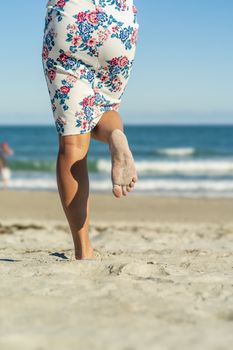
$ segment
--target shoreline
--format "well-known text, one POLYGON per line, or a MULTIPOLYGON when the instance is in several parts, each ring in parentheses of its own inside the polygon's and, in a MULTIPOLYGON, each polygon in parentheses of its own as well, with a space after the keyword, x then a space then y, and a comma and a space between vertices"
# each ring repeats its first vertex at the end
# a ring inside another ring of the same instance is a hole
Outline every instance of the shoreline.
MULTIPOLYGON (((133 194, 117 199, 111 194, 90 193, 90 204, 91 222, 106 222, 110 221, 125 222, 129 222, 182 223, 220 223, 233 222, 233 198, 211 198, 161 197, 139 194, 133 194)), ((0 214, 0 219, 26 219, 67 221, 62 209, 58 192, 30 191, 1 191, 0 214)))

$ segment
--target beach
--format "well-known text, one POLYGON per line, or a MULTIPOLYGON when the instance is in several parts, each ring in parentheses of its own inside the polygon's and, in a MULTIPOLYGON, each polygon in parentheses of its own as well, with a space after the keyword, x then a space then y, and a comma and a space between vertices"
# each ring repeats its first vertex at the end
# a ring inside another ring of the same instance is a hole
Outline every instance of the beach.
POLYGON ((233 146, 232 59, 233 1, 210 1, 68 0, 48 0, 44 1, 1 1, 2 49, 0 132, 0 350, 233 350, 233 146), (94 257, 76 261, 72 234, 61 204, 70 207, 66 211, 73 233, 77 257, 94 257), (114 185, 122 186, 122 192, 133 190, 126 197, 115 198, 111 189, 118 190, 114 185), (91 245, 84 228, 91 218, 88 227, 91 245), (120 128, 127 138, 120 136, 120 128))
POLYGON ((133 194, 125 198, 117 199, 107 194, 92 194, 90 202, 91 208, 90 236, 95 250, 95 260, 78 261, 74 259, 71 235, 60 204, 58 192, 20 191, 1 191, 0 212, 0 269, 1 273, 0 344, 1 349, 65 349, 91 348, 96 349, 230 349, 233 341, 232 329, 233 323, 233 287, 232 283, 233 267, 233 222, 232 217, 233 199, 215 198, 183 198, 137 195, 133 194))

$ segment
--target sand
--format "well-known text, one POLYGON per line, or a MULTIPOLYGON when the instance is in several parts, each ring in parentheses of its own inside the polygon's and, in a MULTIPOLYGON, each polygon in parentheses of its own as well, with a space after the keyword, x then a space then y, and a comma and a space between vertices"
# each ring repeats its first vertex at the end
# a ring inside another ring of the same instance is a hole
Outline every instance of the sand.
POLYGON ((133 196, 119 200, 106 195, 91 195, 92 215, 90 235, 95 250, 96 260, 75 261, 73 253, 72 239, 59 202, 57 193, 2 192, 0 206, 0 273, 1 277, 0 300, 0 350, 13 349, 35 350, 52 349, 120 349, 124 350, 145 349, 231 349, 233 340, 233 225, 232 215, 233 200, 219 199, 186 199, 133 196))

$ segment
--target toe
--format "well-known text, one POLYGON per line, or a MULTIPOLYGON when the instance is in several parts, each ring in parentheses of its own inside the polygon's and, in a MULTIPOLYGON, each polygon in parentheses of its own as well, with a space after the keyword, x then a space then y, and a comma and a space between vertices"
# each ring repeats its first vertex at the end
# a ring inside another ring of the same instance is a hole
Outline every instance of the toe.
POLYGON ((131 181, 129 185, 130 188, 132 189, 134 187, 135 183, 134 181, 131 181))
POLYGON ((127 187, 127 192, 131 192, 132 190, 132 189, 129 184, 127 187))
POLYGON ((122 192, 124 196, 126 196, 128 192, 127 191, 127 187, 128 186, 124 185, 122 187, 122 192))
POLYGON ((113 190, 112 190, 114 195, 116 196, 114 197, 121 197, 122 195, 122 189, 120 185, 118 185, 114 184, 113 186, 113 190))
POLYGON ((137 181, 137 175, 134 175, 132 179, 132 180, 135 184, 137 181))

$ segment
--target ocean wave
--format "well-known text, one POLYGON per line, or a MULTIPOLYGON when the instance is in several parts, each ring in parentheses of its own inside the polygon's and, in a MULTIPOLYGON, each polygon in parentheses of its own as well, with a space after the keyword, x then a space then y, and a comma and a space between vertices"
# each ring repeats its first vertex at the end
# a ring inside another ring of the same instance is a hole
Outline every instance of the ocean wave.
MULTIPOLYGON (((135 186, 135 191, 147 192, 151 191, 158 192, 156 191, 163 192, 168 192, 179 193, 184 192, 203 193, 207 192, 214 193, 227 193, 233 195, 233 181, 229 180, 230 181, 218 180, 219 181, 211 180, 195 180, 187 181, 170 179, 166 180, 143 179, 138 181, 135 186)), ((97 190, 107 190, 111 189, 111 182, 106 180, 102 180, 98 181, 91 181, 91 188, 97 190)))
MULTIPOLYGON (((187 181, 171 179, 164 180, 143 179, 136 182, 134 193, 142 193, 168 195, 175 195, 180 196, 184 195, 201 196, 213 196, 233 197, 233 180, 185 180, 187 181)), ((55 178, 31 179, 19 178, 10 180, 9 187, 12 190, 50 190, 55 191, 57 190, 57 186, 55 178)), ((106 179, 91 179, 90 184, 90 189, 94 192, 111 192, 112 185, 110 178, 106 179)))
POLYGON ((45 160, 38 160, 20 159, 16 159, 12 160, 9 160, 9 164, 10 168, 14 171, 33 171, 50 172, 54 172, 56 167, 56 165, 55 161, 45 160))
MULTIPOLYGON (((13 159, 9 160, 9 164, 10 168, 14 171, 21 171, 38 172, 36 171, 45 172, 54 172, 56 169, 56 161, 54 160, 38 160, 22 159, 12 160, 13 159)), ((89 162, 88 160, 88 167, 90 172, 96 172, 98 171, 97 166, 97 161, 93 160, 94 161, 90 160, 89 162)))
MULTIPOLYGON (((136 161, 136 167, 139 174, 148 175, 152 174, 157 175, 169 175, 202 176, 226 176, 233 175, 233 160, 229 160, 225 161, 221 160, 184 160, 182 161, 136 161)), ((109 172, 111 168, 111 163, 108 161, 103 159, 98 161, 97 167, 100 172, 109 172)))
POLYGON ((183 158, 181 157, 188 158, 201 158, 226 157, 233 156, 232 152, 230 150, 212 149, 206 149, 190 147, 185 147, 183 148, 159 148, 151 151, 147 154, 153 154, 157 156, 163 157, 174 158, 183 158))
POLYGON ((180 157, 193 155, 198 151, 194 148, 188 147, 186 148, 164 148, 155 150, 155 152, 156 154, 169 156, 176 157, 180 157))
MULTIPOLYGON (((199 159, 193 160, 189 159, 165 160, 136 160, 136 167, 139 174, 144 175, 159 175, 170 176, 174 175, 193 176, 233 176, 233 158, 224 160, 220 159, 219 160, 215 159, 211 160, 209 159, 203 160, 199 159)), ((8 163, 13 172, 27 171, 28 172, 35 172, 54 173, 56 169, 56 162, 53 160, 12 160, 8 163)), ((100 159, 98 160, 88 160, 88 168, 91 173, 109 173, 111 170, 111 164, 110 160, 104 159, 100 159)))

